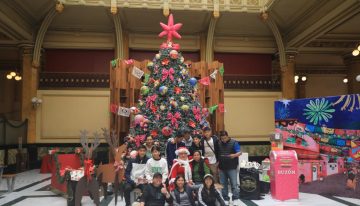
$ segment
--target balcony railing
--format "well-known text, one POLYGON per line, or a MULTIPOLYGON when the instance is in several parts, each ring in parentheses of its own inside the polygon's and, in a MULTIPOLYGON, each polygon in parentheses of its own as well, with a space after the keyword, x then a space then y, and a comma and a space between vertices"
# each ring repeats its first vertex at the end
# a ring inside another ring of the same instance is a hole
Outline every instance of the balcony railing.
MULTIPOLYGON (((103 73, 61 73, 45 72, 41 72, 39 80, 39 89, 45 89, 68 88, 109 88, 109 74, 103 73)), ((258 90, 272 90, 277 91, 281 90, 280 77, 275 75, 259 76, 233 75, 224 75, 224 89, 235 89, 258 90)))
POLYGON ((234 89, 265 90, 270 90, 279 91, 281 90, 281 86, 280 77, 276 75, 261 76, 257 76, 235 75, 224 75, 224 88, 227 89, 234 89))
POLYGON ((45 72, 41 72, 39 79, 39 89, 65 88, 109 88, 109 74, 103 73, 75 73, 45 72))

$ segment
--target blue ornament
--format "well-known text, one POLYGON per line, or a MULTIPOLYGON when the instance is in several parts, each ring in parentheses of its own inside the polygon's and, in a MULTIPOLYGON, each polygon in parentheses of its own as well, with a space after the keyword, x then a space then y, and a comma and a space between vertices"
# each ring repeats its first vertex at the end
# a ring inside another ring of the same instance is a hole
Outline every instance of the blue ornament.
POLYGON ((193 77, 191 79, 190 77, 189 83, 192 85, 190 86, 195 86, 197 83, 197 79, 193 77))
POLYGON ((168 89, 169 88, 165 86, 161 86, 159 89, 159 91, 161 95, 165 95, 167 93, 168 89))

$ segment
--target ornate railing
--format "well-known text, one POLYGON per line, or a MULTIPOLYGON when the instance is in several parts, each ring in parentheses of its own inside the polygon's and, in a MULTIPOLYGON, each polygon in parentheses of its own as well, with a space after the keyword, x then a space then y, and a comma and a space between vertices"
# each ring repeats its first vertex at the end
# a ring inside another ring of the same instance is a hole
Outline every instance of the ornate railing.
POLYGON ((105 73, 61 73, 45 72, 41 72, 39 78, 39 89, 65 88, 109 88, 109 74, 105 73))
POLYGON ((280 78, 281 77, 272 75, 264 76, 256 76, 236 75, 224 75, 224 88, 227 89, 240 89, 261 90, 273 90, 277 91, 281 90, 281 85, 280 78))

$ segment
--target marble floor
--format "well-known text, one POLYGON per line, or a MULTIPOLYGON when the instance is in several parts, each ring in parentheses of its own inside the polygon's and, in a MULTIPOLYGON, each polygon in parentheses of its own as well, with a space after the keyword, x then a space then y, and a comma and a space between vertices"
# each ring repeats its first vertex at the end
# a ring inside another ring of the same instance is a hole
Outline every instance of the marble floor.
MULTIPOLYGON (((65 198, 50 191, 50 174, 40 174, 38 170, 32 170, 18 174, 16 179, 14 192, 10 193, 7 192, 7 188, 6 181, 2 181, 0 188, 0 205, 7 206, 13 205, 16 206, 28 206, 32 205, 41 206, 48 206, 50 202, 52 206, 64 206, 67 204, 65 198)), ((273 200, 270 195, 266 195, 263 200, 256 200, 250 201, 242 200, 241 206, 344 206, 349 205, 351 206, 360 205, 360 193, 359 195, 359 199, 347 198, 331 196, 324 196, 306 193, 300 193, 300 197, 299 200, 280 201, 273 200)), ((115 205, 114 198, 110 197, 107 199, 101 198, 101 205, 115 205)), ((89 197, 83 197, 82 202, 82 206, 94 205, 89 197)), ((121 206, 125 205, 124 201, 119 199, 117 205, 121 206)))

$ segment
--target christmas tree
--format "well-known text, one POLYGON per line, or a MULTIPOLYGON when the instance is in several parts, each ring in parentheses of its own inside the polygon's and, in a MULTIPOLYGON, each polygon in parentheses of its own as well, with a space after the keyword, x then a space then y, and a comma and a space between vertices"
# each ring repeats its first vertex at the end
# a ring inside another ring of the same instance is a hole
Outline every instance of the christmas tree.
POLYGON ((181 130, 188 129, 194 133, 198 132, 203 127, 208 125, 206 118, 208 114, 208 109, 201 106, 199 102, 197 84, 197 78, 189 76, 189 69, 191 69, 191 65, 185 63, 182 55, 179 51, 180 46, 172 41, 172 37, 181 38, 177 31, 181 28, 182 24, 174 24, 172 13, 169 17, 167 25, 160 22, 160 24, 164 31, 159 34, 160 37, 167 36, 167 41, 161 45, 159 53, 155 55, 153 61, 148 63, 147 67, 151 73, 145 76, 143 84, 140 90, 140 95, 137 109, 133 113, 135 114, 131 129, 134 134, 136 142, 142 141, 145 137, 150 135, 155 139, 159 140, 163 148, 168 138, 174 137, 177 131, 181 130))

